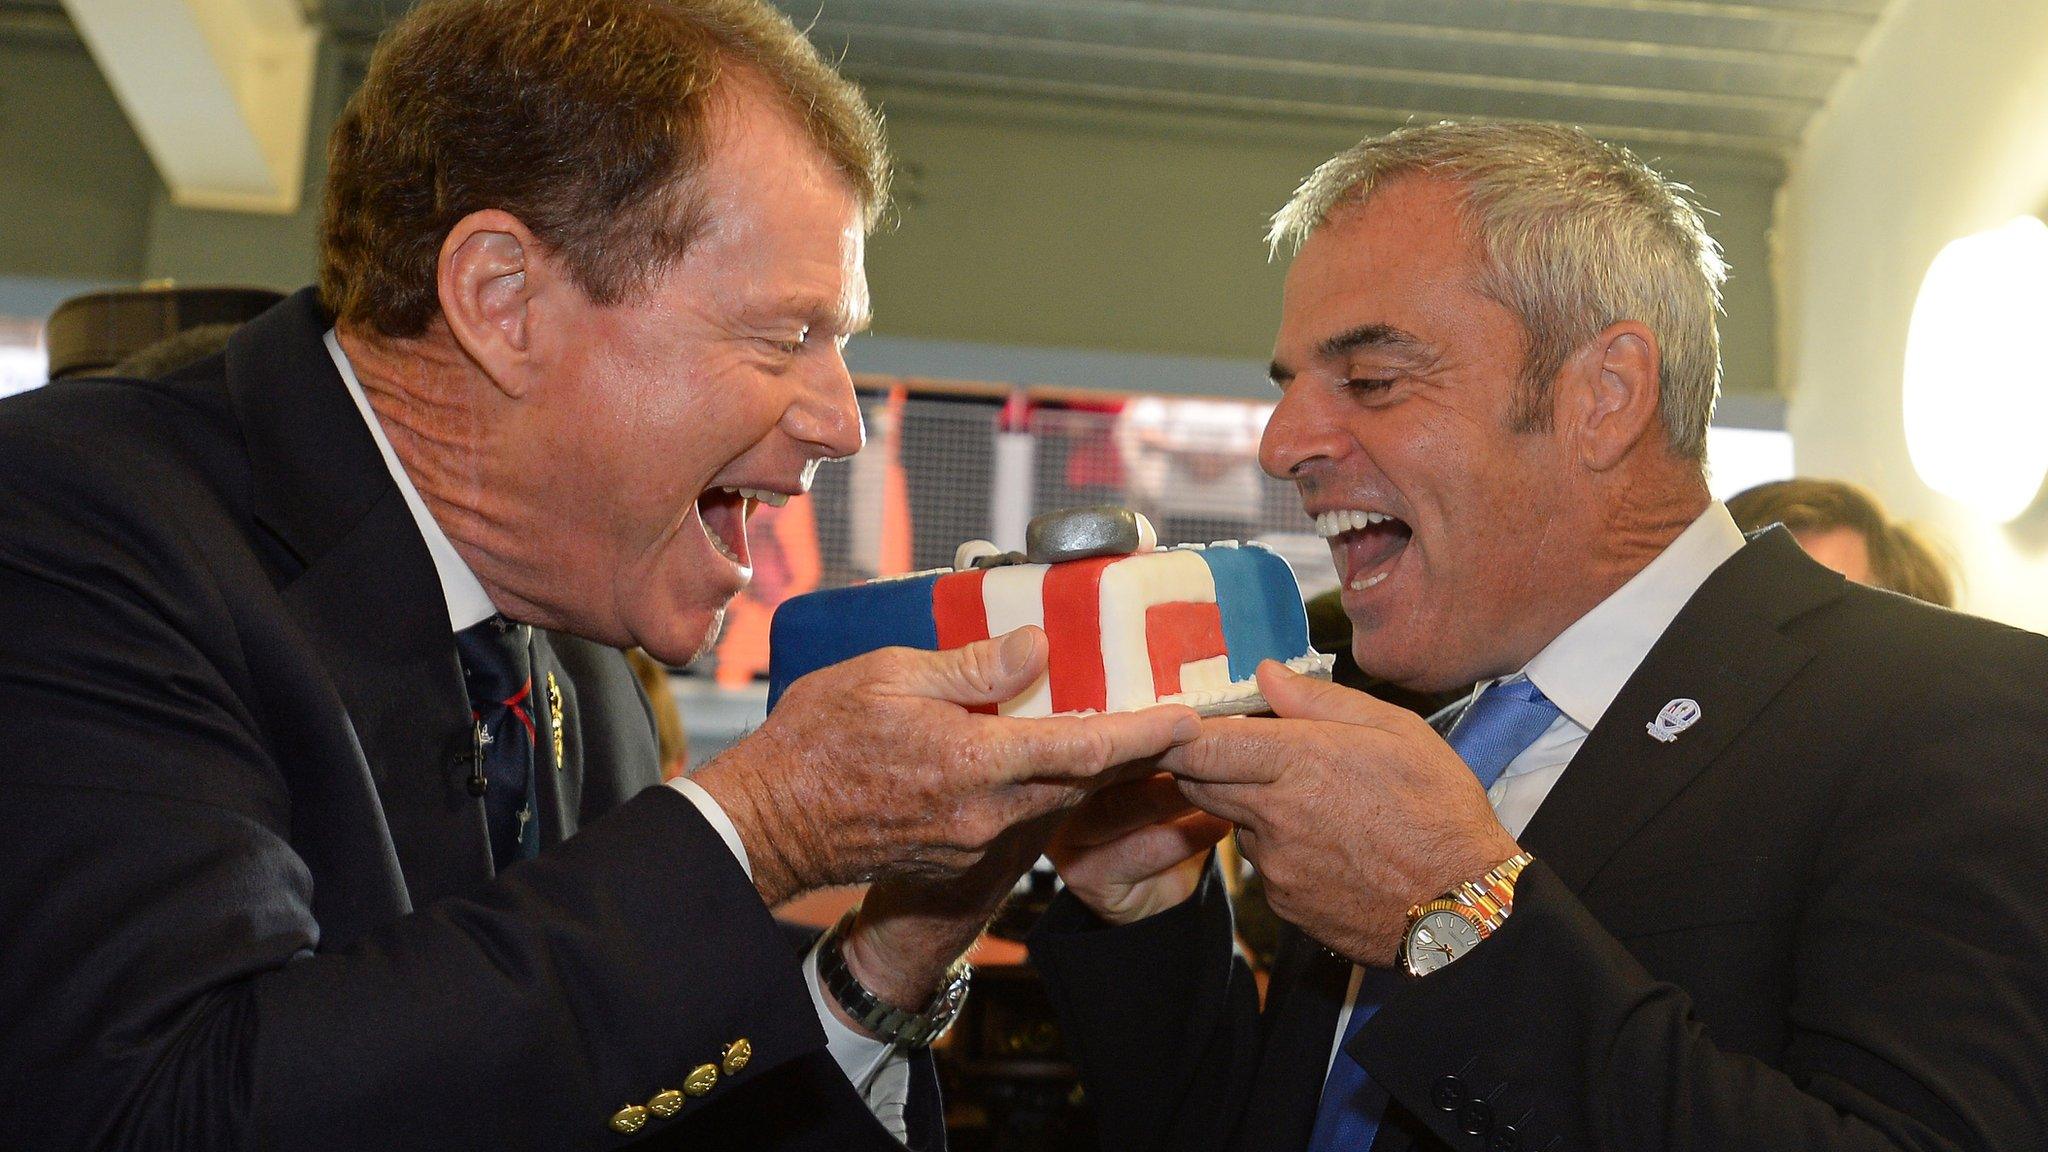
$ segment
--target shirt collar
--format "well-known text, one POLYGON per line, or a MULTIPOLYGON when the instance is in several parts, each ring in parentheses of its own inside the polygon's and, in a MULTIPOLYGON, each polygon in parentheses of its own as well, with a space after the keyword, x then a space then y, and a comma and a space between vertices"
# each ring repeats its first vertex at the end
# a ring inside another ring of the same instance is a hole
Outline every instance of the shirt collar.
POLYGON ((1524 669, 1525 674, 1569 718, 1587 732, 1593 730, 1629 678, 1691 597, 1715 570, 1744 546, 1744 537, 1723 504, 1715 501, 1658 556, 1616 591, 1554 638, 1524 669))
POLYGON ((389 472, 407 504, 432 559, 442 589, 452 630, 459 632, 496 614, 496 609, 480 582, 431 514, 397 456, 371 406, 355 372, 339 344, 335 331, 330 328, 322 340, 361 416, 368 427, 389 472))

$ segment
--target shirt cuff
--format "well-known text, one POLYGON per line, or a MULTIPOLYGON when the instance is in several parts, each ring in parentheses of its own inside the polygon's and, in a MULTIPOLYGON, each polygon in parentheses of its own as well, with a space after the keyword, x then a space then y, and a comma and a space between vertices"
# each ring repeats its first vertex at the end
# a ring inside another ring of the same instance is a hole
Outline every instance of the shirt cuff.
POLYGON ((733 822, 711 794, 692 780, 679 775, 666 782, 690 801, 719 835, 751 882, 752 874, 749 857, 733 822))
MULTIPOLYGON (((818 1018, 828 1040, 828 1051, 881 1124, 899 1141, 907 1141, 907 1123, 904 1115, 909 1096, 909 1056, 892 1044, 863 1035, 844 1023, 825 999, 818 967, 818 948, 814 945, 804 961, 802 974, 818 1018)), ((719 835, 751 881, 751 863, 735 826, 711 794, 686 776, 677 776, 666 783, 689 800, 719 835)))
POLYGON ((863 1035, 841 1020, 826 999, 819 973, 818 945, 813 946, 803 963, 803 977, 828 1040, 828 1050, 872 1112, 897 1140, 907 1142, 907 1123, 904 1116, 909 1094, 909 1057, 896 1045, 863 1035))

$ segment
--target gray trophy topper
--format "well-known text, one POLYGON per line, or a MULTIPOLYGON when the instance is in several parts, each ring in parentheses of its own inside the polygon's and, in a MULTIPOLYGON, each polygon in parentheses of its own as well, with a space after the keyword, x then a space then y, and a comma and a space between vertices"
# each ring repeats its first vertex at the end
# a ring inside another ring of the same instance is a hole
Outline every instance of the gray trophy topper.
POLYGON ((1131 554, 1156 546, 1157 538, 1148 519, 1130 509, 1118 506, 1098 506, 1054 511, 1035 516, 1029 523, 1026 535, 1026 555, 1031 563, 1050 564, 1101 556, 1131 554))

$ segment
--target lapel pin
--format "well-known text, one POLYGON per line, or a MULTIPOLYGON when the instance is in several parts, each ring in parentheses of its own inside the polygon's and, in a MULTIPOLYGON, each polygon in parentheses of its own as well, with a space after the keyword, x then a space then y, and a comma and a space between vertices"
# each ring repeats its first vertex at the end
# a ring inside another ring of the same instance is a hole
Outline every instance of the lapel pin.
POLYGON ((1654 721, 1646 725, 1647 733, 1661 743, 1670 743, 1676 740, 1678 734, 1694 725, 1701 718, 1702 712, 1700 705, 1689 697, 1670 700, 1660 711, 1654 721))
POLYGON ((546 687, 550 721, 551 745, 554 766, 559 771, 565 768, 565 742, 563 708, 563 695, 553 671, 549 671, 546 676, 546 687))

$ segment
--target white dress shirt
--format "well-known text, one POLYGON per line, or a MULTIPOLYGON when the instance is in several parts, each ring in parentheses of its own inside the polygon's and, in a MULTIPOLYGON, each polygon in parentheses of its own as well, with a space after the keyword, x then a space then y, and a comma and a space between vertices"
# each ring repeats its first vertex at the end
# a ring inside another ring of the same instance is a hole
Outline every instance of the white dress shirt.
MULTIPOLYGON (((401 493, 427 547, 443 592, 453 633, 490 619, 497 611, 483 587, 429 511, 396 454, 332 328, 324 336, 325 347, 375 442, 387 469, 401 493)), ((860 1034, 841 1021, 826 1001, 819 977, 817 951, 814 947, 803 962, 803 975, 828 1041, 829 1051, 880 1121, 900 1140, 908 1139, 904 1113, 909 1087, 908 1057, 895 1046, 860 1034)), ((751 864, 735 825, 709 792, 681 775, 667 782, 694 805, 719 835, 751 881, 751 864)))
MULTIPOLYGON (((1745 544, 1743 535, 1722 503, 1714 502, 1665 549, 1619 589, 1564 630, 1515 675, 1475 686, 1474 695, 1495 683, 1527 678, 1559 708, 1560 714, 1532 744, 1512 760, 1487 794, 1496 814, 1509 834, 1518 838, 1614 699, 1677 615, 1708 577, 1745 544)), ((1354 967, 1329 1057, 1334 1062, 1363 976, 1363 970, 1354 967)))

